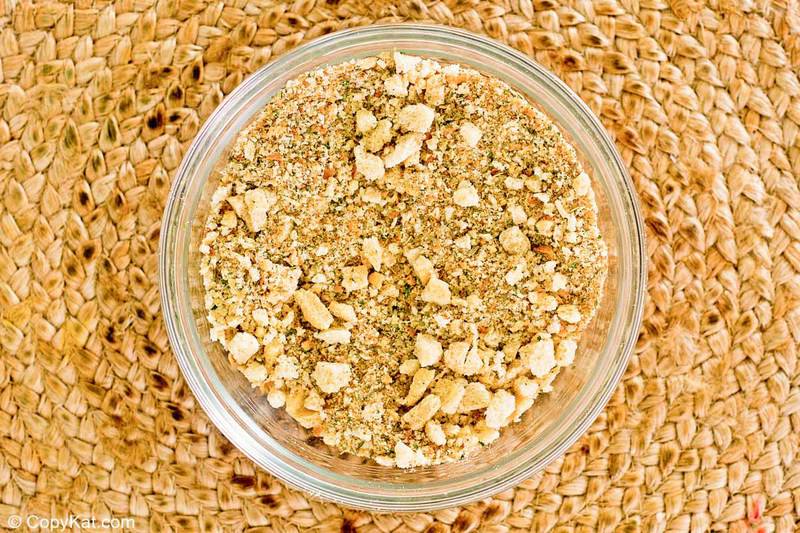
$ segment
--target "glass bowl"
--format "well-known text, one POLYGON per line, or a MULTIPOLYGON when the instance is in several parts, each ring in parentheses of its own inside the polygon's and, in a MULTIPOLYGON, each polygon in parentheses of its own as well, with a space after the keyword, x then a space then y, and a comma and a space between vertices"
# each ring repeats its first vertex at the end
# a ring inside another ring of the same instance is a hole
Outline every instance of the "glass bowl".
POLYGON ((162 307, 170 340, 186 381, 210 419, 233 444, 260 466, 289 485, 318 497, 353 507, 384 511, 423 511, 459 505, 491 496, 538 472, 575 442, 598 416, 620 380, 636 340, 642 316, 646 271, 642 222, 632 184, 619 155, 597 118, 566 85, 539 65, 509 47, 483 37, 445 27, 403 24, 364 27, 328 35, 298 48, 258 70, 231 93, 205 123, 186 154, 174 180, 163 218, 160 249, 160 275, 162 307), (381 466, 353 457, 342 456, 307 439, 304 431, 282 410, 273 410, 260 392, 230 365, 220 346, 210 340, 204 311, 198 247, 216 175, 238 133, 291 78, 319 66, 375 54, 390 49, 467 65, 503 80, 523 94, 558 125, 577 150, 587 172, 592 176, 598 203, 600 228, 609 248, 609 274, 599 312, 581 340, 574 367, 562 369, 551 393, 540 396, 521 422, 505 428, 500 439, 461 462, 406 470, 381 466))

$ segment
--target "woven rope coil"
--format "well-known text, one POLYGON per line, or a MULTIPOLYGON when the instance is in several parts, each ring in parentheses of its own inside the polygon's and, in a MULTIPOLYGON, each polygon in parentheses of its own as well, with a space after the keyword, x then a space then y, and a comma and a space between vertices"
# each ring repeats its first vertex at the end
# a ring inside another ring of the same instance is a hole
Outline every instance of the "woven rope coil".
POLYGON ((800 189, 800 10, 796 1, 672 0, 470 0, 382 2, 354 0, 275 4, 271 1, 131 0, 62 3, 0 0, 0 527, 13 515, 136 516, 136 531, 214 530, 407 532, 612 531, 793 531, 800 516, 800 189), (198 128, 224 96, 260 65, 309 39, 346 27, 411 19, 436 22, 487 34, 521 50, 558 74, 585 100, 610 131, 632 175, 644 209, 651 261, 644 329, 625 377, 602 416, 570 451, 534 478, 485 502, 429 514, 381 515, 345 510, 287 489, 253 465, 216 432, 196 404, 171 355, 159 308, 156 255, 160 217, 172 176, 198 128))

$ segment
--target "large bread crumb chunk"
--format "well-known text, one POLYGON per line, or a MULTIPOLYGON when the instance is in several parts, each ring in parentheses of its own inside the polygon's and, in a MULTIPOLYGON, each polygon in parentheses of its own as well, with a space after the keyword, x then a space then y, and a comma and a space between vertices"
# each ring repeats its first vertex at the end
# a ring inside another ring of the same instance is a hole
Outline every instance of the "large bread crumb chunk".
POLYGON ((427 284, 434 275, 435 274, 434 265, 430 260, 423 256, 419 248, 415 248, 405 252, 404 255, 411 265, 415 273, 423 284, 427 284))
POLYGON ((526 235, 522 232, 518 226, 511 226, 502 232, 499 237, 500 242, 502 246, 508 253, 516 255, 523 254, 530 250, 530 241, 526 235))
POLYGON ((328 344, 349 344, 351 339, 351 333, 347 329, 341 328, 332 328, 316 333, 315 337, 328 344))
POLYGON ((425 432, 428 437, 435 445, 440 446, 444 446, 447 441, 446 436, 440 424, 434 420, 429 420, 425 425, 425 432))
POLYGON ((377 124, 377 119, 371 111, 364 109, 359 109, 356 113, 356 127, 358 133, 366 133, 373 129, 377 124))
POLYGON ((369 268, 363 265, 352 267, 346 267, 342 268, 342 274, 343 278, 342 285, 345 290, 349 292, 364 289, 368 286, 369 268))
POLYGON ((244 196, 244 201, 247 208, 248 215, 245 220, 250 230, 254 232, 260 231, 266 222, 269 211, 277 203, 277 197, 273 192, 259 188, 248 190, 244 196))
POLYGON ((386 169, 391 168, 396 166, 411 158, 420 151, 422 144, 423 137, 417 133, 408 133, 400 137, 393 149, 384 157, 383 161, 386 169))
POLYGON ((417 430, 422 429, 425 425, 437 412, 441 405, 441 400, 437 395, 430 394, 405 414, 403 415, 402 420, 411 430, 417 430))
POLYGON ((299 280, 302 275, 302 271, 298 268, 279 264, 267 260, 260 263, 261 277, 266 280, 266 287, 270 290, 266 297, 267 301, 272 304, 282 303, 290 300, 297 288, 299 280))
POLYGON ((468 146, 472 147, 476 147, 482 136, 481 130, 476 126, 470 122, 464 122, 461 126, 459 130, 464 141, 468 146))
POLYGON ((385 172, 383 161, 380 157, 369 153, 361 146, 357 146, 354 150, 356 166, 356 170, 366 178, 371 181, 376 180, 384 176, 385 172))
POLYGON ((399 74, 407 73, 413 70, 421 63, 422 59, 418 56, 407 55, 399 52, 394 52, 393 56, 396 72, 399 74))
POLYGON ((485 413, 486 419, 486 424, 489 428, 498 429, 508 424, 511 416, 514 412, 516 405, 515 397, 507 391, 503 390, 496 391, 490 401, 485 413))
POLYGON ((477 382, 472 382, 467 385, 465 391, 460 407, 460 412, 468 412, 485 408, 490 404, 491 394, 484 384, 477 382))
POLYGON ((365 238, 362 244, 362 253, 375 271, 381 271, 382 261, 383 249, 377 238, 373 237, 365 238))
POLYGON ((458 341, 451 344, 444 353, 444 362, 446 366, 458 374, 469 376, 477 373, 482 368, 483 364, 479 352, 475 347, 471 347, 467 342, 458 341))
POLYGON ((420 363, 420 365, 425 367, 435 365, 441 359, 443 351, 441 343, 436 340, 433 336, 423 333, 417 334, 414 353, 420 363))
POLYGON ((415 373, 407 395, 403 401, 403 404, 410 406, 416 404, 423 395, 435 377, 436 372, 430 369, 420 368, 415 373))
POLYGON ((447 283, 437 278, 431 278, 421 294, 421 299, 425 302, 434 303, 441 306, 448 305, 451 300, 451 292, 447 283))
POLYGON ((410 132, 425 133, 431 128, 435 115, 434 110, 423 104, 406 105, 400 112, 398 116, 398 124, 404 130, 410 132))
POLYGON ((336 393, 348 384, 351 378, 351 372, 350 365, 345 363, 318 362, 312 375, 315 382, 321 391, 327 394, 336 393))
POLYGON ((408 96, 408 81, 401 76, 397 75, 392 75, 385 80, 384 87, 387 93, 392 96, 408 96))
POLYGON ((260 345, 256 337, 249 333, 243 332, 238 332, 229 343, 228 348, 235 361, 240 364, 243 364, 259 350, 260 345))
POLYGON ((414 451, 407 445, 399 440, 395 446, 395 462, 397 467, 402 468, 411 468, 428 464, 430 461, 425 456, 421 450, 414 451))
POLYGON ((454 379, 445 378, 436 383, 434 387, 434 391, 442 400, 441 412, 448 415, 451 415, 456 413, 465 393, 466 384, 468 384, 464 378, 454 379))
POLYGON ((543 377, 549 373, 555 365, 554 347, 552 339, 546 338, 544 339, 530 343, 520 348, 520 356, 533 375, 537 377, 543 377))
POLYGON ((474 207, 479 205, 480 199, 477 190, 473 184, 467 180, 463 180, 459 184, 456 190, 453 194, 453 200, 455 204, 464 207, 474 207))
POLYGON ((329 305, 330 312, 336 317, 346 322, 353 323, 357 321, 356 313, 352 305, 336 302, 334 302, 329 305))
POLYGON ((317 295, 310 291, 302 289, 294 293, 295 300, 300 308, 304 319, 314 327, 321 330, 325 330, 329 328, 333 322, 333 317, 327 308, 317 295))
POLYGON ((572 364, 577 350, 577 344, 575 340, 571 339, 565 339, 560 341, 556 350, 556 359, 558 364, 562 366, 567 366, 572 364))
POLYGON ((363 141, 364 148, 370 152, 376 152, 382 149, 386 143, 390 141, 392 137, 392 122, 387 119, 381 119, 376 125, 364 138, 363 141))
POLYGON ((573 324, 580 322, 582 316, 577 306, 570 304, 566 305, 560 305, 557 310, 558 317, 566 322, 573 324))

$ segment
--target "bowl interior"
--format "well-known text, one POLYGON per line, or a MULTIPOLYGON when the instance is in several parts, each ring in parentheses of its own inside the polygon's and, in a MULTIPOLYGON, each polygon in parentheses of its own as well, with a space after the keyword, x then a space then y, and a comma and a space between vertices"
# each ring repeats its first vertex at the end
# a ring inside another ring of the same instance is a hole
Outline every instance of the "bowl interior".
POLYGON ((636 333, 641 309, 642 246, 640 225, 629 182, 611 143, 588 111, 567 88, 539 67, 517 56, 512 62, 505 47, 451 30, 403 26, 387 33, 375 27, 349 32, 349 38, 333 35, 285 57, 253 75, 229 97, 207 123, 187 155, 176 179, 165 219, 162 272, 165 313, 170 336, 185 376, 207 413, 231 441, 262 466, 289 483, 319 495, 353 505, 384 509, 426 509, 459 503, 464 494, 489 495, 543 467, 577 438, 598 414, 623 371, 636 333), (540 396, 521 422, 504 429, 499 440, 462 462, 407 470, 383 467, 353 456, 341 456, 309 435, 282 410, 272 409, 260 392, 229 364, 221 347, 210 340, 204 311, 199 248, 210 197, 216 186, 216 174, 238 133, 287 81, 306 69, 392 49, 467 65, 505 80, 551 118, 571 140, 593 180, 599 211, 599 226, 609 248, 609 272, 600 308, 581 340, 574 366, 562 370, 551 393, 540 396))

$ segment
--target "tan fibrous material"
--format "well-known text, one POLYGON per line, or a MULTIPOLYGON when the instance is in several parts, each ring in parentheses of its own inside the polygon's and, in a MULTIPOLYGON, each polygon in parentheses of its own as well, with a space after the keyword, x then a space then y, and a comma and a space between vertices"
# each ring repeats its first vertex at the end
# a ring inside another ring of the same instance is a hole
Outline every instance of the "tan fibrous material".
POLYGON ((796 1, 753 2, 529 0, 446 2, 264 2, 64 2, 0 2, 0 476, 0 526, 11 514, 137 516, 137 531, 239 531, 259 525, 276 532, 317 531, 401 532, 622 531, 792 531, 798 518, 800 382, 797 347, 800 328, 800 79, 800 15, 796 1), (202 121, 249 72, 306 40, 346 27, 404 20, 436 22, 485 33, 530 55, 566 81, 604 122, 628 166, 641 200, 648 229, 649 297, 639 343, 623 381, 603 414, 569 452, 531 480, 481 503, 429 514, 379 515, 349 511, 288 490, 248 461, 212 428, 184 383, 169 348, 159 309, 156 255, 160 217, 172 175, 202 121))

